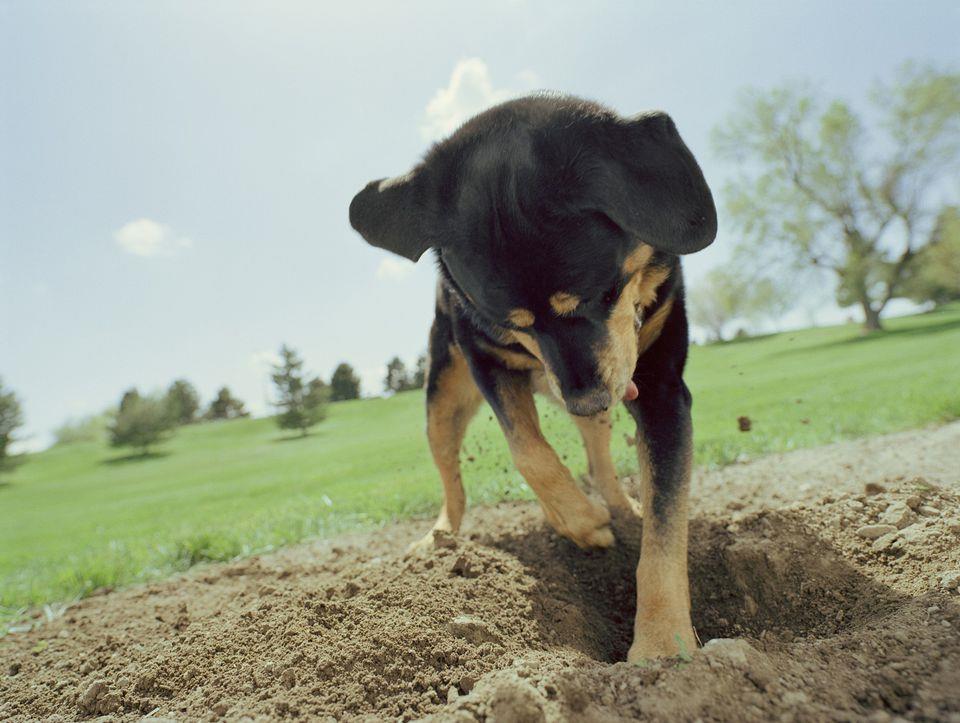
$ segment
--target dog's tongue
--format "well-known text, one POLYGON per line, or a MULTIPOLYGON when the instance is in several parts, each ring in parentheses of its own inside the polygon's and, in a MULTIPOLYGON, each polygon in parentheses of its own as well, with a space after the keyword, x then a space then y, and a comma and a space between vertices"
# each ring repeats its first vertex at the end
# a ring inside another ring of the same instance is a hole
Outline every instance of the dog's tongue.
POLYGON ((631 401, 637 399, 639 395, 639 392, 636 384, 631 379, 628 384, 623 396, 623 401, 631 401))

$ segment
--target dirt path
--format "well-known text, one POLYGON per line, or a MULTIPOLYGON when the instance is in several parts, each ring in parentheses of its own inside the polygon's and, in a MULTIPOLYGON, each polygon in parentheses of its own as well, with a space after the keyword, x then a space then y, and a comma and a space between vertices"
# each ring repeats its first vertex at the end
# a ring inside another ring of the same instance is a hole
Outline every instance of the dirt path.
POLYGON ((327 544, 315 543, 228 564, 201 568, 168 581, 87 599, 45 626, 0 640, 0 719, 70 720, 105 715, 116 719, 362 718, 511 721, 732 720, 960 719, 960 423, 944 427, 788 454, 697 475, 690 545, 695 625, 706 647, 683 658, 637 666, 622 662, 629 644, 639 528, 619 529, 616 549, 585 553, 550 532, 533 504, 509 504, 471 511, 465 536, 423 559, 403 560, 402 549, 426 528, 422 520, 327 544))

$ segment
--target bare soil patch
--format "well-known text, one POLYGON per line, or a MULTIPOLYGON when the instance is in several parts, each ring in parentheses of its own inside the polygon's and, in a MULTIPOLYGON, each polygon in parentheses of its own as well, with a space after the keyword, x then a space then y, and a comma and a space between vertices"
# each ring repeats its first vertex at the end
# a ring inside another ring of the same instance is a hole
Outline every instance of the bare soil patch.
POLYGON ((96 596, 71 606, 60 617, 0 640, 0 720, 142 719, 417 719, 470 721, 781 720, 960 720, 960 423, 944 427, 803 451, 696 475, 691 526, 691 572, 695 627, 705 647, 680 658, 633 666, 623 662, 630 640, 640 523, 619 526, 615 549, 584 553, 549 530, 537 506, 517 503, 470 510, 466 533, 425 557, 404 560, 403 551, 430 523, 408 522, 366 534, 203 568, 161 583, 96 596))

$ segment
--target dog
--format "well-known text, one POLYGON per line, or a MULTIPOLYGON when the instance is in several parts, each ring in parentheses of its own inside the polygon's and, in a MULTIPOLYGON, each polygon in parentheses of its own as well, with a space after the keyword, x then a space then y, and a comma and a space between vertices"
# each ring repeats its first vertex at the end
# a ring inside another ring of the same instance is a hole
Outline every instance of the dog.
POLYGON ((626 118, 597 103, 567 96, 540 94, 505 102, 472 118, 426 154, 423 161, 405 175, 372 181, 351 200, 350 224, 369 243, 414 261, 433 248, 439 272, 435 318, 430 333, 426 382, 427 438, 443 485, 444 501, 434 528, 414 549, 430 548, 434 530, 457 534, 466 507, 458 456, 468 423, 484 399, 490 404, 505 435, 515 466, 538 496, 549 525, 584 549, 614 544, 610 514, 640 514, 620 486, 610 454, 611 407, 622 400, 636 422, 643 521, 637 580, 637 612, 628 661, 675 655, 697 648, 691 620, 687 561, 688 495, 692 453, 691 394, 682 379, 689 342, 680 256, 704 249, 716 238, 717 210, 701 169, 667 114, 653 111, 626 118), (582 490, 541 433, 533 392, 550 393, 566 407, 584 440, 591 481, 607 506, 596 505, 582 490))

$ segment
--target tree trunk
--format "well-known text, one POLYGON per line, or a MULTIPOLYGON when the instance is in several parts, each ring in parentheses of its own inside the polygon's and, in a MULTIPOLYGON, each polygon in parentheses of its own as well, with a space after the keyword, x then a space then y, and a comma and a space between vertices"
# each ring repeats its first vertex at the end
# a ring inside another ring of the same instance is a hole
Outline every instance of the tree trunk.
POLYGON ((863 333, 870 333, 883 330, 881 322, 879 309, 875 309, 868 299, 861 299, 861 304, 864 314, 863 333))

